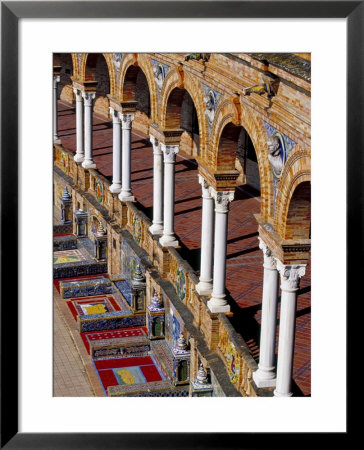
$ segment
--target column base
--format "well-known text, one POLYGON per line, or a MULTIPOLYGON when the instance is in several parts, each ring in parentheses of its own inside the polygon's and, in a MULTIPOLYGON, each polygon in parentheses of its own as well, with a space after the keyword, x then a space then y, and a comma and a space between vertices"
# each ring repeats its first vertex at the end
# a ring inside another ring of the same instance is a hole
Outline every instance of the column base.
POLYGON ((152 224, 149 228, 150 233, 154 235, 162 235, 163 233, 163 223, 161 224, 152 224))
POLYGON ((164 247, 170 247, 168 246, 174 247, 178 247, 179 243, 172 234, 172 236, 169 236, 171 235, 165 236, 164 235, 159 239, 159 243, 164 247))
POLYGON ((76 153, 74 157, 74 161, 78 163, 82 163, 84 160, 84 155, 80 154, 78 154, 76 153))
POLYGON ((110 186, 110 189, 109 187, 110 192, 119 194, 121 192, 122 188, 122 186, 120 184, 114 183, 110 186))
POLYGON ((86 169, 96 169, 96 164, 91 160, 84 160, 81 165, 86 169))
POLYGON ((292 397, 293 393, 292 392, 286 393, 280 393, 276 390, 274 390, 274 397, 292 397))
POLYGON ((226 303, 227 304, 222 304, 221 299, 218 299, 218 301, 212 297, 207 303, 208 309, 209 307, 210 312, 215 313, 223 313, 230 312, 230 305, 226 303))
POLYGON ((135 201, 135 198, 132 194, 131 196, 131 192, 126 192, 121 191, 119 195, 119 200, 121 201, 128 202, 135 201))
POLYGON ((274 373, 270 373, 266 371, 261 371, 263 370, 259 369, 253 373, 253 379, 258 388, 269 387, 275 387, 276 385, 276 377, 274 373), (270 374, 273 378, 267 378, 270 374))
POLYGON ((53 141, 54 144, 61 144, 61 140, 59 138, 55 138, 53 141))
POLYGON ((198 294, 201 295, 209 295, 211 294, 213 289, 212 280, 210 281, 212 282, 200 281, 195 287, 195 288, 198 294))

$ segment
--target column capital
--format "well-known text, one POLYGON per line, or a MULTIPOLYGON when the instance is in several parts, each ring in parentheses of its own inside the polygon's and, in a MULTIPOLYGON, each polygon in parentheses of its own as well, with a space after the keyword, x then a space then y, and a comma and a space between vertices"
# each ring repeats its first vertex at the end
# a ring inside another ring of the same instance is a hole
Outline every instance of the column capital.
POLYGON ((215 201, 215 212, 220 213, 227 213, 229 209, 229 204, 234 198, 234 191, 216 191, 214 188, 210 187, 210 192, 215 201))
POLYGON ((298 290, 299 286, 300 280, 305 274, 306 269, 306 265, 299 264, 297 265, 285 265, 279 260, 276 258, 277 269, 281 276, 281 288, 283 291, 292 292, 298 290))
POLYGON ((202 197, 205 198, 210 199, 212 198, 210 190, 210 186, 203 176, 199 174, 198 175, 198 179, 199 183, 202 187, 202 197))
POLYGON ((159 140, 155 137, 152 135, 150 135, 150 142, 152 143, 153 149, 153 154, 156 155, 162 155, 163 153, 161 149, 159 140))
POLYGON ((134 113, 129 113, 129 112, 127 113, 119 113, 119 116, 122 124, 122 128, 125 129, 131 129, 133 120, 134 120, 134 113))
POLYGON ((118 124, 120 124, 120 119, 118 111, 114 108, 110 106, 109 108, 110 114, 112 118, 113 123, 118 124))
POLYGON ((260 236, 259 238, 258 236, 259 244, 259 248, 262 250, 264 259, 263 267, 269 270, 276 270, 277 268, 276 261, 270 249, 260 236))
POLYGON ((78 88, 74 87, 72 88, 74 93, 74 94, 76 97, 76 101, 82 101, 82 91, 78 88))
POLYGON ((82 91, 82 96, 84 100, 85 104, 85 106, 92 106, 92 102, 95 100, 96 96, 96 92, 88 92, 82 91))
POLYGON ((175 163, 176 157, 176 155, 179 151, 179 145, 166 145, 162 143, 161 142, 160 147, 164 154, 164 162, 167 163, 175 163))

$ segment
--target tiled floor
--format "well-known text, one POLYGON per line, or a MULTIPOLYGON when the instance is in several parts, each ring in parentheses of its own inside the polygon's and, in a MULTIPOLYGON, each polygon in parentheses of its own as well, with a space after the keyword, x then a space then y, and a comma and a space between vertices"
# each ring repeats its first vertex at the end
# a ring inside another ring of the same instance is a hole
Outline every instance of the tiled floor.
POLYGON ((53 362, 54 390, 53 395, 59 397, 75 397, 94 396, 93 391, 88 381, 85 370, 77 350, 70 336, 70 333, 56 306, 54 306, 54 357, 53 362))
MULTIPOLYGON (((237 188, 234 201, 230 205, 228 233, 226 286, 234 314, 232 321, 235 328, 243 337, 249 346, 253 357, 258 361, 263 269, 263 258, 258 246, 257 224, 252 214, 260 212, 260 194, 246 186, 237 188)), ((182 247, 181 251, 182 255, 198 273, 199 268, 201 228, 201 187, 198 182, 196 161, 179 152, 175 168, 175 230, 182 247)), ((310 395, 311 387, 310 360, 310 327, 311 323, 310 308, 310 265, 308 265, 298 296, 296 341, 294 359, 294 379, 296 383, 294 390, 295 395, 310 395)), ((153 149, 146 136, 138 131, 132 133, 132 191, 144 212, 151 218, 153 201, 153 149)), ((112 178, 112 123, 94 115, 93 136, 93 154, 98 170, 106 177, 112 178)), ((76 139, 75 132, 75 109, 59 101, 59 135, 65 148, 75 152, 76 139)))

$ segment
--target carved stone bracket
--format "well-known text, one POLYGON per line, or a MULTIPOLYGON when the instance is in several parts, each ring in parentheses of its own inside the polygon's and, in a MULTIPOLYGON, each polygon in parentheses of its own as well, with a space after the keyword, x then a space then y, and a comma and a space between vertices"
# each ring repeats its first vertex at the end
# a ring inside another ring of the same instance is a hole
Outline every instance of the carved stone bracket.
POLYGON ((281 289, 284 291, 293 292, 299 289, 299 284, 301 279, 305 274, 306 269, 306 265, 284 265, 281 261, 276 258, 277 268, 281 276, 281 289))
POLYGON ((248 96, 252 93, 255 93, 259 95, 267 94, 268 99, 269 99, 276 95, 278 91, 279 79, 275 77, 271 76, 263 75, 261 84, 254 85, 243 89, 242 92, 244 96, 248 96))

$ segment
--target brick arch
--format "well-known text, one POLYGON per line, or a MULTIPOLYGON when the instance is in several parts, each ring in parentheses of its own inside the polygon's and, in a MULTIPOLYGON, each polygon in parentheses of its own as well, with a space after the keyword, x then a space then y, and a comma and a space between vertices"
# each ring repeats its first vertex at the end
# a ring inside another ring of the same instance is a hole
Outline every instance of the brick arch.
POLYGON ((203 92, 200 85, 187 73, 175 67, 170 69, 167 74, 163 83, 160 96, 159 113, 159 124, 162 129, 168 129, 168 119, 167 115, 168 107, 168 102, 172 93, 176 88, 183 89, 188 92, 193 102, 197 115, 199 128, 200 144, 200 155, 204 154, 204 149, 206 148, 208 136, 208 131, 203 92))
POLYGON ((74 95, 72 87, 73 83, 72 81, 74 77, 74 64, 73 59, 71 53, 62 53, 60 54, 53 54, 54 58, 54 65, 61 66, 60 77, 60 82, 58 85, 59 93, 59 97, 61 100, 71 104, 74 103, 74 95))
MULTIPOLYGON (((97 54, 104 56, 108 71, 110 90, 110 95, 115 97, 115 73, 114 66, 112 60, 112 54, 108 53, 99 53, 97 54)), ((87 77, 86 66, 87 68, 87 59, 90 54, 84 52, 81 57, 80 66, 80 70, 77 70, 78 76, 79 81, 86 81, 87 77)), ((78 69, 78 55, 74 54, 75 58, 75 62, 78 69)))
POLYGON ((208 156, 206 154, 206 159, 214 162, 213 165, 215 170, 219 168, 220 163, 219 159, 223 156, 229 160, 230 164, 230 171, 235 169, 236 146, 230 149, 231 154, 227 157, 226 154, 227 149, 221 153, 220 141, 225 129, 230 124, 243 127, 248 134, 253 144, 256 154, 258 163, 259 171, 261 194, 261 213, 263 220, 267 221, 272 216, 273 206, 273 198, 272 177, 269 163, 266 143, 268 138, 266 131, 261 119, 252 111, 238 101, 235 97, 231 98, 224 97, 220 103, 215 114, 211 132, 211 143, 208 156))
POLYGON ((157 117, 157 108, 158 98, 157 91, 154 80, 153 70, 153 66, 149 58, 144 54, 124 54, 122 60, 120 70, 120 74, 117 89, 117 97, 122 101, 129 100, 126 97, 126 92, 124 92, 125 80, 127 72, 130 67, 137 67, 141 70, 145 77, 147 81, 149 91, 150 101, 150 118, 152 122, 155 122, 157 117))
POLYGON ((72 56, 73 68, 73 78, 76 79, 80 79, 80 75, 78 65, 78 54, 72 53, 71 56, 72 56))
MULTIPOLYGON (((311 181, 311 175, 310 150, 297 145, 290 154, 286 162, 278 187, 276 198, 276 207, 274 219, 274 224, 275 230, 279 233, 282 238, 286 239, 286 236, 292 235, 292 233, 287 233, 287 220, 292 199, 296 191, 297 187, 303 183, 311 181)), ((293 235, 297 235, 300 233, 293 233, 293 235)), ((292 228, 292 222, 289 228, 292 228)))

